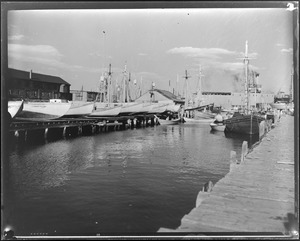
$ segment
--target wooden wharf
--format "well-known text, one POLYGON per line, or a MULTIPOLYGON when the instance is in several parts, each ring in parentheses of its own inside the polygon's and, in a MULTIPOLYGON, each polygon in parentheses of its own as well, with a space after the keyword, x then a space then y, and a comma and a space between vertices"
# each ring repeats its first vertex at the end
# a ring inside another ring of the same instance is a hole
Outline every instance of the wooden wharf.
POLYGON ((10 123, 9 132, 10 136, 15 138, 19 141, 21 140, 26 141, 30 135, 31 139, 41 139, 41 137, 46 140, 53 137, 57 138, 64 137, 86 135, 94 134, 102 132, 106 132, 112 130, 123 130, 129 128, 137 128, 141 127, 154 126, 156 123, 154 119, 154 115, 139 115, 133 116, 102 117, 96 118, 98 117, 89 118, 91 117, 79 118, 62 118, 50 120, 32 119, 15 119, 10 123))
POLYGON ((178 232, 187 235, 216 232, 221 234, 232 233, 236 234, 258 232, 279 234, 294 238, 298 237, 298 202, 297 182, 299 178, 295 175, 298 165, 298 159, 295 153, 295 141, 298 136, 294 139, 294 117, 290 116, 282 116, 272 129, 261 138, 260 142, 256 144, 252 150, 248 150, 247 145, 247 141, 243 143, 242 159, 237 161, 233 152, 231 153, 230 170, 228 174, 214 185, 210 182, 199 193, 196 200, 195 207, 186 215, 182 218, 180 226, 174 230, 167 228, 160 228, 157 232, 178 232))

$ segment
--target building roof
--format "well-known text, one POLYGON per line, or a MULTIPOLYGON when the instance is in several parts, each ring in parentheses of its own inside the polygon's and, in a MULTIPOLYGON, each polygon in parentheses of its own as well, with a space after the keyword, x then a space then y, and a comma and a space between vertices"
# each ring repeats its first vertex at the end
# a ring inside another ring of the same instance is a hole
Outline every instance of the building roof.
POLYGON ((155 89, 153 90, 161 94, 167 98, 173 100, 175 102, 177 102, 184 103, 185 101, 178 98, 177 96, 170 92, 165 90, 157 89, 155 89))
MULTIPOLYGON (((60 77, 42 74, 32 72, 32 76, 31 80, 43 82, 60 84, 71 85, 60 77)), ((9 68, 8 71, 8 76, 11 78, 21 79, 26 80, 30 80, 30 71, 26 71, 9 68)))

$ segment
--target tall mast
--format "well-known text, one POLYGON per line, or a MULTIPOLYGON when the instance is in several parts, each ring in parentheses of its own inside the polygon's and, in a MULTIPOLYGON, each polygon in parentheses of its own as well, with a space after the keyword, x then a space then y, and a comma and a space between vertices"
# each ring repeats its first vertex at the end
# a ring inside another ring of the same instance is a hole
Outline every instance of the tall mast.
POLYGON ((291 70, 291 77, 290 92, 290 98, 292 102, 293 100, 293 67, 291 70))
POLYGON ((199 67, 199 76, 198 83, 197 94, 198 104, 199 106, 202 99, 202 76, 205 76, 203 75, 202 74, 202 69, 200 64, 199 67))
POLYGON ((109 64, 108 78, 107 89, 107 99, 109 104, 111 101, 111 97, 110 99, 111 95, 111 91, 110 89, 111 87, 111 78, 112 74, 111 69, 111 64, 109 64))
POLYGON ((188 81, 187 80, 192 76, 188 76, 187 70, 185 70, 185 76, 182 78, 185 78, 186 85, 185 98, 185 108, 187 108, 188 102, 187 97, 188 99, 188 81))
POLYGON ((245 113, 248 114, 250 109, 249 97, 248 84, 248 66, 249 62, 248 53, 248 41, 246 41, 245 48, 245 55, 244 59, 245 69, 245 84, 244 88, 245 94, 245 104, 244 108, 246 108, 245 113))
POLYGON ((123 102, 125 103, 127 101, 126 94, 126 75, 127 77, 126 63, 124 68, 123 75, 124 73, 123 80, 123 102))

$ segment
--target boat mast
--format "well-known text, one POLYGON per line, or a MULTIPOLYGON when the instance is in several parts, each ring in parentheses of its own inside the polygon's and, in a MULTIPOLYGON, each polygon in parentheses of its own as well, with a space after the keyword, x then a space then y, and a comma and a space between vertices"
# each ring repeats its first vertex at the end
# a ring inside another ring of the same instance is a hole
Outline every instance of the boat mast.
POLYGON ((185 76, 182 78, 185 78, 186 85, 185 98, 185 110, 187 108, 188 104, 188 99, 187 101, 188 95, 188 79, 192 77, 190 75, 189 77, 186 69, 185 72, 185 76))
POLYGON ((293 67, 291 70, 291 77, 290 92, 290 102, 294 101, 293 100, 293 67))
POLYGON ((245 84, 244 88, 245 94, 245 103, 244 108, 246 108, 245 113, 248 114, 250 109, 249 103, 249 99, 248 82, 248 66, 249 62, 248 53, 248 41, 246 41, 245 50, 244 65, 245 63, 245 84))
POLYGON ((123 73, 124 77, 123 75, 123 101, 124 103, 127 102, 126 93, 126 75, 127 77, 126 63, 124 69, 123 73))
POLYGON ((107 89, 107 99, 109 104, 111 101, 111 97, 110 99, 111 95, 111 89, 110 91, 111 87, 111 78, 112 74, 111 69, 111 64, 109 64, 108 78, 107 89))
POLYGON ((197 94, 198 106, 200 106, 202 99, 202 76, 205 76, 203 75, 202 74, 202 69, 200 64, 199 67, 199 72, 198 83, 197 94))

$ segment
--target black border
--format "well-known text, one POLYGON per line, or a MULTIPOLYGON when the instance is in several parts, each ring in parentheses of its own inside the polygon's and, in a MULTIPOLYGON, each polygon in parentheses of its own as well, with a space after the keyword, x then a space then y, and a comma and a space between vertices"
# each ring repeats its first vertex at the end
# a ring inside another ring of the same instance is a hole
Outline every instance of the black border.
MULTIPOLYGON (((11 10, 41 10, 45 9, 49 10, 53 9, 156 9, 173 8, 177 9, 184 8, 287 8, 287 3, 293 3, 295 7, 299 7, 299 1, 60 1, 1 1, 1 175, 2 179, 1 184, 1 239, 4 231, 4 206, 6 190, 5 187, 9 179, 9 174, 6 172, 8 163, 6 162, 8 153, 7 154, 6 141, 8 136, 9 122, 9 118, 7 118, 7 96, 6 83, 8 68, 7 37, 7 12, 11 10)), ((203 232, 195 233, 187 233, 174 232, 170 233, 104 233, 99 236, 47 236, 43 237, 39 236, 16 236, 20 239, 102 239, 180 239, 217 239, 221 237, 225 239, 289 239, 294 237, 290 234, 274 233, 221 233, 209 233, 203 232)), ((294 117, 295 118, 294 125, 295 134, 294 138, 295 176, 295 219, 299 225, 299 162, 298 164, 299 156, 299 48, 299 8, 293 12, 293 47, 294 51, 293 55, 294 73, 294 104, 295 108, 294 117)))

